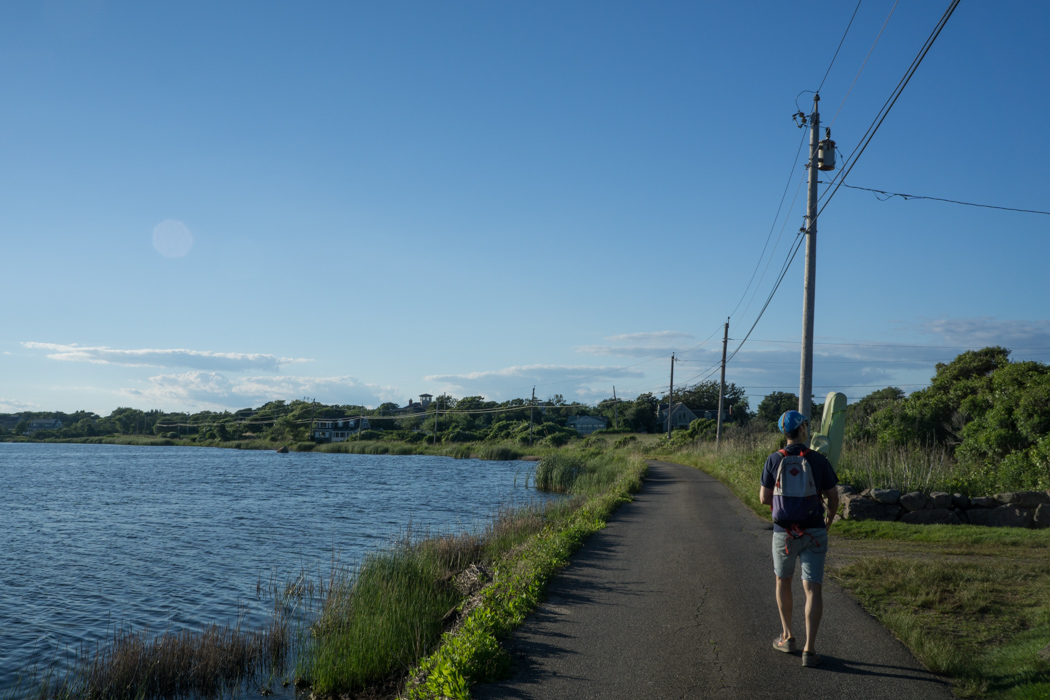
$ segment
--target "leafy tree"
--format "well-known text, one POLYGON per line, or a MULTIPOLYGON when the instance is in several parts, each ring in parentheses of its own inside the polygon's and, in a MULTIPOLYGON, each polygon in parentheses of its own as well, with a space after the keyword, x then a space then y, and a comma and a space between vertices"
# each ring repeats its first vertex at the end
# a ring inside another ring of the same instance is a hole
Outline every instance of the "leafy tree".
POLYGON ((860 440, 873 440, 877 437, 870 423, 873 414, 904 399, 904 391, 895 387, 887 387, 873 392, 861 399, 847 406, 845 429, 845 436, 847 441, 860 440))
POLYGON ((929 387, 880 408, 871 416, 870 425, 877 439, 884 444, 937 444, 952 448, 974 490, 988 492, 1024 489, 1044 489, 1050 486, 1050 366, 1036 362, 1010 362, 1008 349, 989 347, 981 350, 962 353, 950 363, 939 365, 929 387))
POLYGON ((766 424, 771 424, 775 426, 781 415, 788 410, 797 410, 798 406, 798 397, 794 393, 774 391, 764 397, 758 406, 756 418, 766 424))
POLYGON ((948 364, 940 363, 936 364, 936 373, 929 387, 912 393, 907 399, 888 405, 871 416, 870 424, 880 442, 894 444, 938 444, 955 447, 962 442, 961 429, 971 420, 973 415, 983 413, 985 408, 981 403, 991 399, 992 372, 1009 364, 1009 351, 998 346, 980 350, 963 352, 948 364))
MULTIPOLYGON (((674 401, 683 403, 692 410, 718 410, 720 382, 716 380, 706 380, 690 386, 686 386, 674 391, 674 401)), ((733 383, 727 383, 723 399, 723 407, 729 414, 728 420, 745 422, 750 418, 749 403, 745 389, 733 383)), ((662 400, 666 403, 666 394, 662 400)))
POLYGON ((640 394, 632 403, 620 406, 623 413, 623 426, 635 432, 657 432, 657 414, 658 401, 652 393, 640 394))

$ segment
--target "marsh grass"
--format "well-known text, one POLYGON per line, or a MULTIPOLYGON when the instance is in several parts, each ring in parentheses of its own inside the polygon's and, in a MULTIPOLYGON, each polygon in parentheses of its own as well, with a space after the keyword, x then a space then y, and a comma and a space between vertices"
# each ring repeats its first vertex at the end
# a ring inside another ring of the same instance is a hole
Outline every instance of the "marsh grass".
POLYGON ((421 455, 444 456, 460 459, 474 458, 483 460, 510 461, 519 459, 524 453, 515 446, 500 444, 470 443, 441 443, 434 445, 427 443, 413 443, 390 441, 364 441, 348 440, 341 442, 319 444, 311 449, 316 452, 330 453, 392 455, 421 455))
POLYGON ((966 488, 951 451, 942 446, 882 446, 872 443, 861 442, 845 444, 838 470, 840 480, 860 490, 868 488, 898 489, 903 493, 918 491, 925 493, 936 491, 952 492, 966 488))
POLYGON ((543 457, 537 466, 535 476, 536 487, 542 491, 557 493, 570 493, 577 481, 586 471, 586 465, 583 458, 579 454, 563 453, 552 453, 543 457))
POLYGON ((90 698, 121 700, 138 698, 213 697, 231 694, 245 684, 261 685, 280 672, 286 661, 289 629, 285 619, 276 615, 262 629, 246 630, 239 625, 212 625, 200 631, 183 630, 154 636, 148 629, 137 630, 124 626, 117 627, 105 643, 79 649, 69 670, 63 674, 58 672, 54 663, 39 680, 28 684, 33 691, 9 697, 55 698, 59 699, 90 698))

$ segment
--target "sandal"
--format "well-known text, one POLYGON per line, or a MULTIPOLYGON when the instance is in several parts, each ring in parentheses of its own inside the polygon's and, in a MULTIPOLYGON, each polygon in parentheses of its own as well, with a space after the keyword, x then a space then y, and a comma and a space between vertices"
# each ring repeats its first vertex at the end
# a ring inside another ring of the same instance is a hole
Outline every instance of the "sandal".
POLYGON ((804 651, 802 655, 802 665, 805 667, 814 667, 819 666, 822 662, 822 658, 817 653, 804 651))
POLYGON ((781 635, 773 640, 773 648, 781 652, 790 653, 795 651, 795 639, 792 637, 784 640, 781 635))

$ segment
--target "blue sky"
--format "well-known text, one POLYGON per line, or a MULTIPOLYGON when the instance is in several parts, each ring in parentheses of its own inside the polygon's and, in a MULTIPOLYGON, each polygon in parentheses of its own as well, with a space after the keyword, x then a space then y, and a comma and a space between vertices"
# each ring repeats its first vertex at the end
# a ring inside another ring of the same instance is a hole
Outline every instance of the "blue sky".
MULTIPOLYGON (((805 169, 793 160, 804 134, 791 119, 820 85, 856 3, 572 2, 146 3, 61 1, 0 6, 0 201, 5 293, 0 361, 0 410, 237 409, 277 398, 374 405, 442 391, 500 399, 558 394, 586 402, 665 389, 672 350, 681 356, 675 383, 712 376, 727 315, 733 350, 750 330, 803 221, 805 169)), ((839 388, 853 400, 891 383, 913 391, 964 348, 1004 344, 1019 358, 1050 359, 1047 260, 1050 217, 893 198, 842 188, 818 220, 815 394, 839 388)), ((1050 140, 1046 132, 1050 5, 963 1, 846 181, 857 186, 1019 208, 1049 210, 1050 140)), ((853 150, 950 3, 864 0, 821 91, 821 113, 844 157, 853 150)), ((769 390, 797 391, 803 274, 801 253, 750 338, 728 366, 727 379, 747 388, 754 406, 769 390)))

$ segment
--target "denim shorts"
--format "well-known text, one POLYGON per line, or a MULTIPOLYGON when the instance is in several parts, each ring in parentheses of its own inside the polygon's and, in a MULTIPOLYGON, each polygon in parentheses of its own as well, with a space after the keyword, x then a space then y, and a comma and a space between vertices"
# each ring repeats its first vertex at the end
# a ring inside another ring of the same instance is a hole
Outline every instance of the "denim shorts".
POLYGON ((828 541, 827 529, 823 528, 806 529, 800 538, 792 538, 785 532, 773 532, 772 551, 775 576, 788 579, 794 575, 796 559, 801 559, 802 580, 822 584, 828 541))

